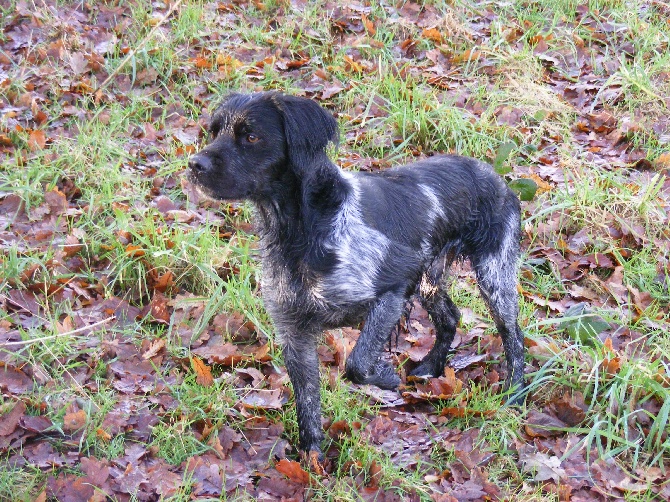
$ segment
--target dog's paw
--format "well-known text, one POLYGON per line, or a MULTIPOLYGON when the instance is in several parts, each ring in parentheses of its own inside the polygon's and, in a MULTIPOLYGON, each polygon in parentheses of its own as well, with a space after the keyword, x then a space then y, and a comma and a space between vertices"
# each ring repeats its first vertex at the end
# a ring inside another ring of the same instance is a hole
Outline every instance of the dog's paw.
POLYGON ((376 386, 385 390, 396 390, 401 382, 392 365, 386 362, 378 361, 373 368, 373 374, 369 376, 365 383, 376 386))
POLYGON ((409 376, 420 378, 425 378, 438 377, 442 375, 444 370, 444 364, 437 364, 431 361, 426 361, 424 360, 416 367, 409 372, 408 375, 409 376))
POLYGON ((378 361, 365 373, 362 372, 350 365, 346 368, 346 375, 348 379, 354 383, 359 384, 373 385, 385 390, 395 390, 399 386, 401 382, 392 365, 384 361, 378 361))

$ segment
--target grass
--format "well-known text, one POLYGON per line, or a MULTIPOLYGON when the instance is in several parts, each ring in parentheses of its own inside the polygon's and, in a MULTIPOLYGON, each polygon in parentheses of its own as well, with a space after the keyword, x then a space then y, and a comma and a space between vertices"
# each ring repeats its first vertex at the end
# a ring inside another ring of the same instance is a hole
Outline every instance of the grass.
MULTIPOLYGON (((354 154, 379 159, 382 167, 434 152, 452 152, 492 160, 501 143, 515 141, 509 178, 535 171, 547 145, 556 145, 555 166, 564 179, 524 207, 524 248, 560 248, 560 241, 585 228, 591 241, 589 251, 613 255, 623 269, 623 285, 650 294, 653 301, 646 310, 632 314, 630 304, 597 304, 599 314, 644 339, 636 355, 619 349, 620 366, 614 375, 605 368, 612 355, 602 343, 591 346, 565 336, 557 313, 522 298, 520 322, 530 338, 552 349, 528 357, 535 369, 529 376, 537 407, 565 391, 582 392, 588 407, 585 423, 565 431, 581 439, 572 448, 619 462, 632 472, 650 467, 666 468, 670 458, 668 368, 670 357, 668 287, 657 279, 668 258, 659 247, 667 241, 667 173, 595 167, 573 128, 580 113, 543 79, 548 67, 577 57, 584 46, 606 47, 592 59, 598 89, 589 102, 637 124, 631 135, 633 147, 643 148, 652 162, 669 149, 667 140, 651 126, 668 114, 670 28, 662 15, 637 15, 644 2, 593 1, 586 6, 592 23, 577 21, 577 1, 501 2, 483 40, 474 38, 472 21, 479 19, 484 5, 463 0, 429 3, 442 15, 440 28, 451 35, 437 48, 414 22, 396 23, 389 13, 375 4, 367 14, 378 30, 357 47, 342 47, 320 4, 307 4, 303 12, 293 12, 288 2, 268 2, 250 7, 246 14, 259 21, 254 27, 228 20, 214 3, 187 0, 119 72, 119 84, 113 82, 100 102, 96 96, 65 91, 59 84, 73 77, 65 60, 53 60, 54 72, 38 76, 49 97, 37 104, 47 115, 48 148, 31 152, 29 128, 10 128, 6 118, 0 118, 0 129, 16 147, 0 159, 0 193, 19 195, 37 222, 45 193, 69 178, 81 191, 80 215, 62 217, 65 231, 80 236, 83 266, 75 273, 58 269, 54 247, 3 246, 0 258, 0 295, 26 288, 37 276, 47 283, 78 277, 94 285, 100 297, 119 296, 138 306, 147 300, 152 273, 173 272, 176 289, 195 295, 184 301, 202 304, 201 316, 192 320, 195 340, 219 312, 240 312, 269 338, 276 366, 282 363, 272 339, 273 328, 260 300, 254 237, 248 234, 249 206, 218 208, 217 219, 199 225, 168 218, 146 200, 155 176, 179 180, 186 160, 185 147, 171 136, 186 123, 173 123, 175 109, 192 122, 211 110, 217 96, 231 90, 278 89, 297 92, 315 73, 301 76, 259 63, 264 57, 311 58, 310 67, 348 85, 326 103, 340 114, 343 143, 335 159, 345 162, 354 154), (480 54, 458 65, 458 77, 447 90, 428 83, 423 62, 399 54, 398 43, 412 37, 419 51, 434 51, 452 57, 473 49, 480 54), (646 245, 623 245, 608 229, 634 229, 646 245), (512 124, 498 120, 501 108, 520 109, 522 118, 512 124), (558 63, 539 59, 534 51, 542 38, 558 63), (598 38, 604 22, 625 24, 628 29, 598 38), (193 59, 201 55, 214 66, 194 69, 193 59), (267 25, 275 16, 288 12, 285 23, 267 25), (71 100, 80 114, 62 114, 71 100), (20 274, 33 266, 36 270, 29 281, 20 274), (128 251, 128 245, 139 246, 143 255, 128 251), (361 59, 361 68, 350 65, 351 57, 361 59), (644 405, 652 400, 662 403, 659 409, 644 405), (153 140, 147 123, 160 133, 153 140)), ((35 367, 42 383, 30 401, 48 403, 47 412, 58 429, 71 402, 85 403, 89 419, 78 450, 113 460, 127 447, 123 434, 106 441, 95 433, 119 397, 98 361, 100 348, 83 349, 77 336, 61 336, 35 343, 12 354, 13 364, 35 367), (84 364, 74 356, 86 357, 98 378, 95 389, 72 383, 84 364)), ((525 413, 500 408, 501 396, 473 383, 463 394, 436 405, 436 412, 467 400, 468 410, 497 412, 485 420, 471 416, 451 419, 439 426, 462 430, 480 429, 479 441, 497 455, 487 473, 517 500, 556 500, 517 466, 515 441, 522 435, 525 413)), ((194 433, 194 426, 204 420, 243 429, 245 419, 229 412, 225 374, 205 389, 188 376, 170 388, 177 407, 161 416, 146 445, 174 466, 212 447, 194 433)), ((315 500, 355 499, 350 480, 360 475, 369 482, 371 464, 383 466, 380 486, 394 488, 400 496, 415 492, 428 501, 432 489, 419 470, 408 471, 353 430, 350 436, 332 440, 340 452, 331 480, 318 480, 310 490, 315 500)), ((554 262, 523 257, 521 282, 524 292, 558 301, 569 298, 572 282, 564 279, 554 262)), ((333 386, 323 382, 324 417, 366 424, 381 411, 339 381, 333 386)), ((151 3, 134 1, 119 43, 103 62, 110 73, 151 30, 154 15, 151 3)), ((43 490, 45 471, 29 466, 0 470, 0 499, 29 500, 43 490)), ((48 297, 39 311, 45 322, 20 328, 23 340, 50 337, 81 305, 48 297)), ((143 339, 166 338, 168 354, 180 359, 189 355, 173 325, 159 327, 139 319, 115 334, 140 346, 143 339)), ((35 88, 35 65, 24 59, 5 67, 10 79, 0 85, 0 105, 20 102, 20 97, 35 88)), ((457 275, 452 291, 455 302, 472 310, 478 318, 489 316, 469 277, 457 275)), ((442 473, 455 459, 453 450, 435 444, 429 468, 442 473)), ((290 443, 297 444, 296 412, 291 404, 277 413, 290 443)), ((28 48, 25 54, 37 54, 60 36, 54 31, 28 48)), ((178 182, 164 187, 163 194, 183 202, 184 196, 178 182)), ((0 6, 0 27, 7 24, 18 3, 0 6)), ((48 7, 36 7, 46 26, 60 18, 48 7)), ((193 483, 186 482, 173 500, 187 500, 193 483)), ((649 492, 627 493, 627 500, 653 500, 649 492)), ((69 50, 84 42, 66 39, 69 50)), ((579 78, 564 72, 566 81, 574 83, 579 78)), ((9 37, 0 29, 0 45, 9 37)), ((3 395, 0 406, 13 401, 3 395)), ((460 327, 467 333, 474 323, 460 327)), ((157 368, 167 378, 170 370, 157 368)))

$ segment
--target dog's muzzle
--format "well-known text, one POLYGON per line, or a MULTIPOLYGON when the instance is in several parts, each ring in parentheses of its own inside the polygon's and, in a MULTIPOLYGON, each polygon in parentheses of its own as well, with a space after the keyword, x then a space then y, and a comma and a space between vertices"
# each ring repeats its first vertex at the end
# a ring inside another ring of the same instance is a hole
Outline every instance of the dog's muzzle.
POLYGON ((212 161, 207 155, 197 154, 189 158, 188 165, 192 173, 197 176, 197 175, 204 174, 212 170, 213 165, 212 161))

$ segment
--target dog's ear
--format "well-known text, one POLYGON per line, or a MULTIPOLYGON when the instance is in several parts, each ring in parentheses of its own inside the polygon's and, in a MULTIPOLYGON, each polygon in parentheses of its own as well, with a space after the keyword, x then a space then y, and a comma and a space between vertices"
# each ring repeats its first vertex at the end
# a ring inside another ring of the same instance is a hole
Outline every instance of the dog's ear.
POLYGON ((333 142, 337 146, 339 139, 339 131, 337 122, 333 115, 314 101, 309 99, 276 93, 271 98, 282 115, 289 159, 295 168, 305 167, 311 163, 318 155, 323 153, 329 142, 333 142))

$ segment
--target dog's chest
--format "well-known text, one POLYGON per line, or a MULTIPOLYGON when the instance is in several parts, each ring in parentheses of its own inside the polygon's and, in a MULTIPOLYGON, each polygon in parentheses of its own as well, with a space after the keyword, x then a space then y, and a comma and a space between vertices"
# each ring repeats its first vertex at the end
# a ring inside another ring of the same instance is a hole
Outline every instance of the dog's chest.
POLYGON ((296 324, 311 324, 317 329, 355 324, 362 320, 370 307, 370 300, 367 295, 361 296, 354 291, 350 295, 342 294, 341 286, 336 291, 324 286, 323 278, 304 270, 298 264, 290 265, 266 256, 262 261, 261 284, 262 294, 267 309, 275 322, 287 321, 296 324))

